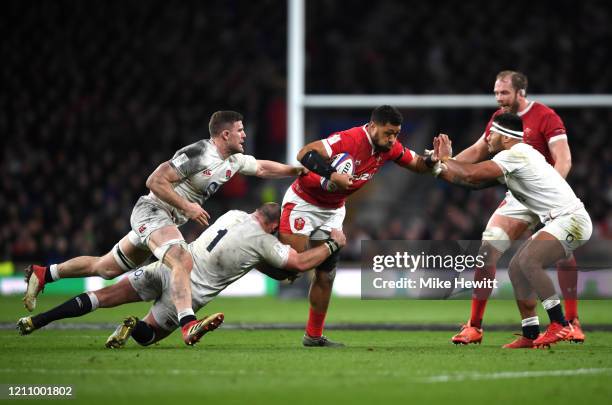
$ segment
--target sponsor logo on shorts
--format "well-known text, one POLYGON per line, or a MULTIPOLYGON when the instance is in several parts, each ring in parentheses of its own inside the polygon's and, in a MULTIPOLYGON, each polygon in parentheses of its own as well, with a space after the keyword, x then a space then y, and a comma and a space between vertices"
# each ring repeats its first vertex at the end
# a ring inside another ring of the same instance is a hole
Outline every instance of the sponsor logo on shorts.
POLYGON ((142 234, 146 229, 146 225, 142 225, 138 228, 138 232, 142 234))
POLYGON ((230 179, 232 175, 232 174, 231 170, 226 170, 226 179, 230 179))
POLYGON ((209 169, 205 169, 207 170, 202 171, 202 175, 206 177, 208 177, 212 176, 212 171, 209 169))
POLYGON ((299 231, 303 229, 305 224, 305 220, 303 218, 299 217, 294 220, 294 228, 299 231))

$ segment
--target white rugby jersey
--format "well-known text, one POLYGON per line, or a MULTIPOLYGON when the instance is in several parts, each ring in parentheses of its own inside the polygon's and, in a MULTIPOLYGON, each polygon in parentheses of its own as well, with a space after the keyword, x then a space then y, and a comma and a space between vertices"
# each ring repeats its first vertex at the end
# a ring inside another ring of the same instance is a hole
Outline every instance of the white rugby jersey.
MULTIPOLYGON (((247 175, 255 175, 257 168, 256 159, 252 156, 239 153, 231 155, 226 159, 222 159, 216 147, 209 138, 187 146, 176 152, 170 163, 181 177, 180 181, 174 184, 174 191, 182 197, 191 202, 195 202, 201 205, 235 174, 240 173, 247 175)), ((181 225, 189 220, 183 212, 164 202, 151 192, 146 198, 170 212, 176 224, 181 225)))
POLYGON ((501 183, 505 183, 515 198, 539 217, 542 223, 546 223, 551 219, 563 214, 575 211, 583 207, 582 203, 565 180, 546 160, 544 156, 530 145, 523 143, 517 143, 509 149, 497 153, 492 160, 498 164, 503 172, 503 177, 497 178, 501 183))
POLYGON ((277 268, 283 268, 287 263, 290 247, 281 243, 276 237, 264 231, 259 223, 252 215, 242 211, 232 210, 223 215, 194 241, 188 246, 192 255, 194 264, 191 274, 192 297, 198 302, 207 302, 232 283, 243 276, 260 263, 265 262, 277 268))

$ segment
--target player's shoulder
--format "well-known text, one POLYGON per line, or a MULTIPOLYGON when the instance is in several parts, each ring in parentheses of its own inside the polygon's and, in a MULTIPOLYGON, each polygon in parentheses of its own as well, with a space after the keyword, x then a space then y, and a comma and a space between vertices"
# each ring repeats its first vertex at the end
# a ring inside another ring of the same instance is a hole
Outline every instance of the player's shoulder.
POLYGON ((177 155, 181 153, 186 153, 190 157, 195 155, 204 153, 205 151, 209 149, 212 144, 207 140, 203 139, 187 145, 179 149, 176 153, 177 155))
POLYGON ((529 110, 524 114, 530 114, 534 116, 540 117, 553 116, 558 117, 558 115, 554 109, 546 105, 539 102, 534 101, 528 108, 529 110))
POLYGON ((332 139, 335 137, 339 139, 350 139, 354 141, 365 140, 365 136, 366 134, 364 126, 359 126, 357 127, 353 127, 348 129, 335 132, 331 134, 329 138, 332 139))

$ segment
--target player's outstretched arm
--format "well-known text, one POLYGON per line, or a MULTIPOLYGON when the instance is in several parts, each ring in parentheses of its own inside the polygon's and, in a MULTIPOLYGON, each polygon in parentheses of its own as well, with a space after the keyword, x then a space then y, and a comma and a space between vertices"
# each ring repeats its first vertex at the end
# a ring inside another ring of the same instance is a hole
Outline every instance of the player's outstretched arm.
POLYGON ((186 200, 174 191, 173 183, 182 180, 176 170, 171 166, 169 162, 164 162, 158 166, 152 174, 147 178, 146 185, 158 198, 184 212, 186 216, 202 225, 207 225, 210 218, 209 214, 198 204, 186 200))
POLYGON ((442 164, 442 170, 438 177, 448 182, 472 189, 482 189, 500 184, 496 179, 504 175, 501 169, 495 162, 489 160, 475 164, 459 162, 451 158, 446 157, 441 160, 442 164))
POLYGON ((284 269, 304 272, 313 269, 325 261, 330 256, 338 251, 346 245, 346 238, 343 232, 340 230, 333 229, 328 240, 323 244, 300 253, 291 248, 289 252, 289 256, 284 269))
POLYGON ((300 166, 292 166, 277 162, 268 160, 256 160, 257 166, 255 176, 262 178, 279 178, 297 176, 301 175, 305 173, 305 168, 300 166))
POLYGON ((488 148, 483 136, 481 136, 476 142, 455 156, 455 160, 460 162, 471 163, 476 163, 481 162, 487 159, 489 155, 488 148))
POLYGON ((503 171, 495 162, 488 160, 475 164, 458 161, 451 157, 452 151, 450 138, 445 134, 441 134, 434 138, 434 151, 433 156, 435 160, 439 160, 442 165, 439 177, 451 183, 474 189, 480 189, 499 184, 497 178, 503 176, 503 171))

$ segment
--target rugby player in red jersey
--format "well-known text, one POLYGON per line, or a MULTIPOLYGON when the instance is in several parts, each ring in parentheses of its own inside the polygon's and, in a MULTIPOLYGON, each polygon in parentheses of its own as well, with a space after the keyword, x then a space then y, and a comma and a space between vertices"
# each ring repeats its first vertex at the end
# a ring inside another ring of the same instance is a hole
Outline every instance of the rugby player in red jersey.
MULTIPOLYGON (((493 121, 495 117, 505 112, 515 113, 522 118, 524 130, 524 142, 539 151, 564 179, 571 169, 571 155, 563 122, 554 110, 538 102, 530 101, 526 98, 527 78, 523 73, 512 71, 502 71, 497 75, 494 90, 496 100, 500 108, 494 112, 486 127, 482 136, 472 145, 454 157, 458 162, 475 163, 488 159, 489 155, 487 143, 493 121)), ((527 230, 538 224, 538 218, 525 207, 509 192, 491 217, 483 233, 482 251, 486 253, 488 259, 484 267, 476 269, 474 280, 494 279, 497 261, 510 246, 511 242, 518 239, 527 230)), ((557 263, 559 283, 564 297, 566 317, 574 327, 572 333, 565 338, 570 341, 583 342, 585 337, 578 320, 576 292, 577 274, 575 257, 557 263)), ((473 290, 470 319, 452 339, 452 343, 459 344, 481 343, 483 334, 482 321, 491 289, 484 288, 473 290)))
MULTIPOLYGON (((341 229, 345 214, 345 201, 350 195, 358 190, 370 180, 386 162, 391 161, 405 168, 418 173, 430 172, 433 164, 430 157, 426 158, 420 156, 400 143, 398 139, 401 129, 402 115, 395 107, 384 105, 373 110, 368 124, 335 133, 325 139, 309 143, 298 152, 297 159, 311 172, 296 179, 287 191, 283 199, 279 239, 301 253, 311 244, 315 246, 325 242, 332 228, 341 229), (352 176, 336 172, 329 162, 330 158, 340 153, 349 153, 354 161, 354 172, 352 176), (332 192, 324 190, 321 186, 321 177, 330 179, 338 188, 332 192)), ((320 347, 340 347, 344 344, 331 341, 322 335, 326 315, 331 295, 334 277, 339 255, 334 254, 316 268, 309 292, 310 311, 303 342, 303 346, 320 347)))

